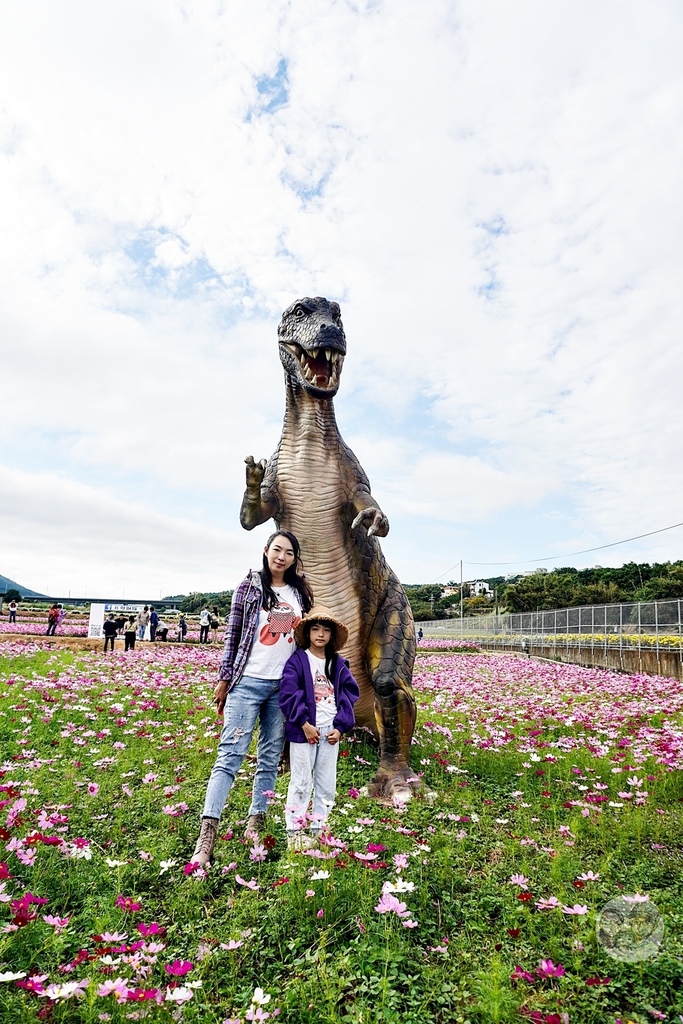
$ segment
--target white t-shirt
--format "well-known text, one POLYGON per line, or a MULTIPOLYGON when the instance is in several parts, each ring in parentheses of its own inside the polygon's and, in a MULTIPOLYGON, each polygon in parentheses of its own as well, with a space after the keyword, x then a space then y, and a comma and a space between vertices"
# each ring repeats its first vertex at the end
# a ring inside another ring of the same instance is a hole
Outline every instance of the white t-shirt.
POLYGON ((313 679, 316 708, 316 728, 325 727, 332 724, 337 711, 333 685, 325 673, 325 658, 321 659, 314 655, 309 648, 306 650, 313 679))
POLYGON ((272 588, 278 599, 278 605, 267 611, 261 607, 255 638, 244 671, 244 675, 260 679, 280 679, 285 664, 295 649, 294 636, 294 629, 301 617, 302 611, 298 593, 291 585, 272 588))

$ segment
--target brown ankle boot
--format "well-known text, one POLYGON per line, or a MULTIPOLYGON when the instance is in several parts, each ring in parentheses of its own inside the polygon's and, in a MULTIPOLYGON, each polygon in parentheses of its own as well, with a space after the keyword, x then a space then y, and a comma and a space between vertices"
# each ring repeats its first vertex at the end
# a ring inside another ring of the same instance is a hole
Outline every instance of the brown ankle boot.
POLYGON ((203 868, 211 859, 217 837, 218 827, 218 819, 209 817, 203 817, 201 823, 200 831, 191 860, 192 863, 198 863, 203 868))
POLYGON ((265 812, 260 812, 249 816, 246 828, 244 834, 244 838, 253 842, 256 842, 264 832, 266 827, 266 816, 265 812))

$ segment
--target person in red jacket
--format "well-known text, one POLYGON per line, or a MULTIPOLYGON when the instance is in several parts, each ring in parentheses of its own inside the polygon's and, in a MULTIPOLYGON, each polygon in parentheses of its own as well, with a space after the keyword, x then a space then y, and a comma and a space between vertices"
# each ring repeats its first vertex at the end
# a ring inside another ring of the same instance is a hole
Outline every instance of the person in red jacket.
POLYGON ((348 640, 348 629, 325 608, 317 606, 301 619, 295 629, 295 638, 299 648, 284 666, 278 703, 285 717, 285 738, 290 741, 290 758, 291 774, 285 809, 289 849, 305 849, 322 831, 335 802, 337 763, 340 737, 354 727, 355 720, 353 707, 359 696, 359 687, 346 662, 338 653, 348 640), (307 819, 311 821, 312 840, 305 833, 307 819), (312 813, 307 810, 313 792, 312 813))

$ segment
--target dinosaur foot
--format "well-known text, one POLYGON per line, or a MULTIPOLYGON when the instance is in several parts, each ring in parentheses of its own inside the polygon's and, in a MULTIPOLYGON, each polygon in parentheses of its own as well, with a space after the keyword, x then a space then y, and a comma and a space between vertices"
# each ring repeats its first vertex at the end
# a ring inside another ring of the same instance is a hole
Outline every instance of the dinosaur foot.
POLYGON ((413 797, 422 787, 422 782, 408 765, 381 765, 375 777, 367 786, 368 795, 388 804, 404 804, 410 801, 413 797))

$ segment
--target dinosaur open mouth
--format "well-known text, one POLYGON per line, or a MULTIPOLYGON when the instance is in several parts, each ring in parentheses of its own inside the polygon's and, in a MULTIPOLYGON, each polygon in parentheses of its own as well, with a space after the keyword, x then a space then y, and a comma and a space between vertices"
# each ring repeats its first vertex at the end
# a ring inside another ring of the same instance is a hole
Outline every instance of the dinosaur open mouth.
POLYGON ((330 390, 337 387, 344 357, 342 353, 332 348, 318 348, 307 351, 298 346, 292 345, 286 345, 287 349, 294 355, 297 360, 301 374, 305 380, 315 387, 322 390, 330 390))

